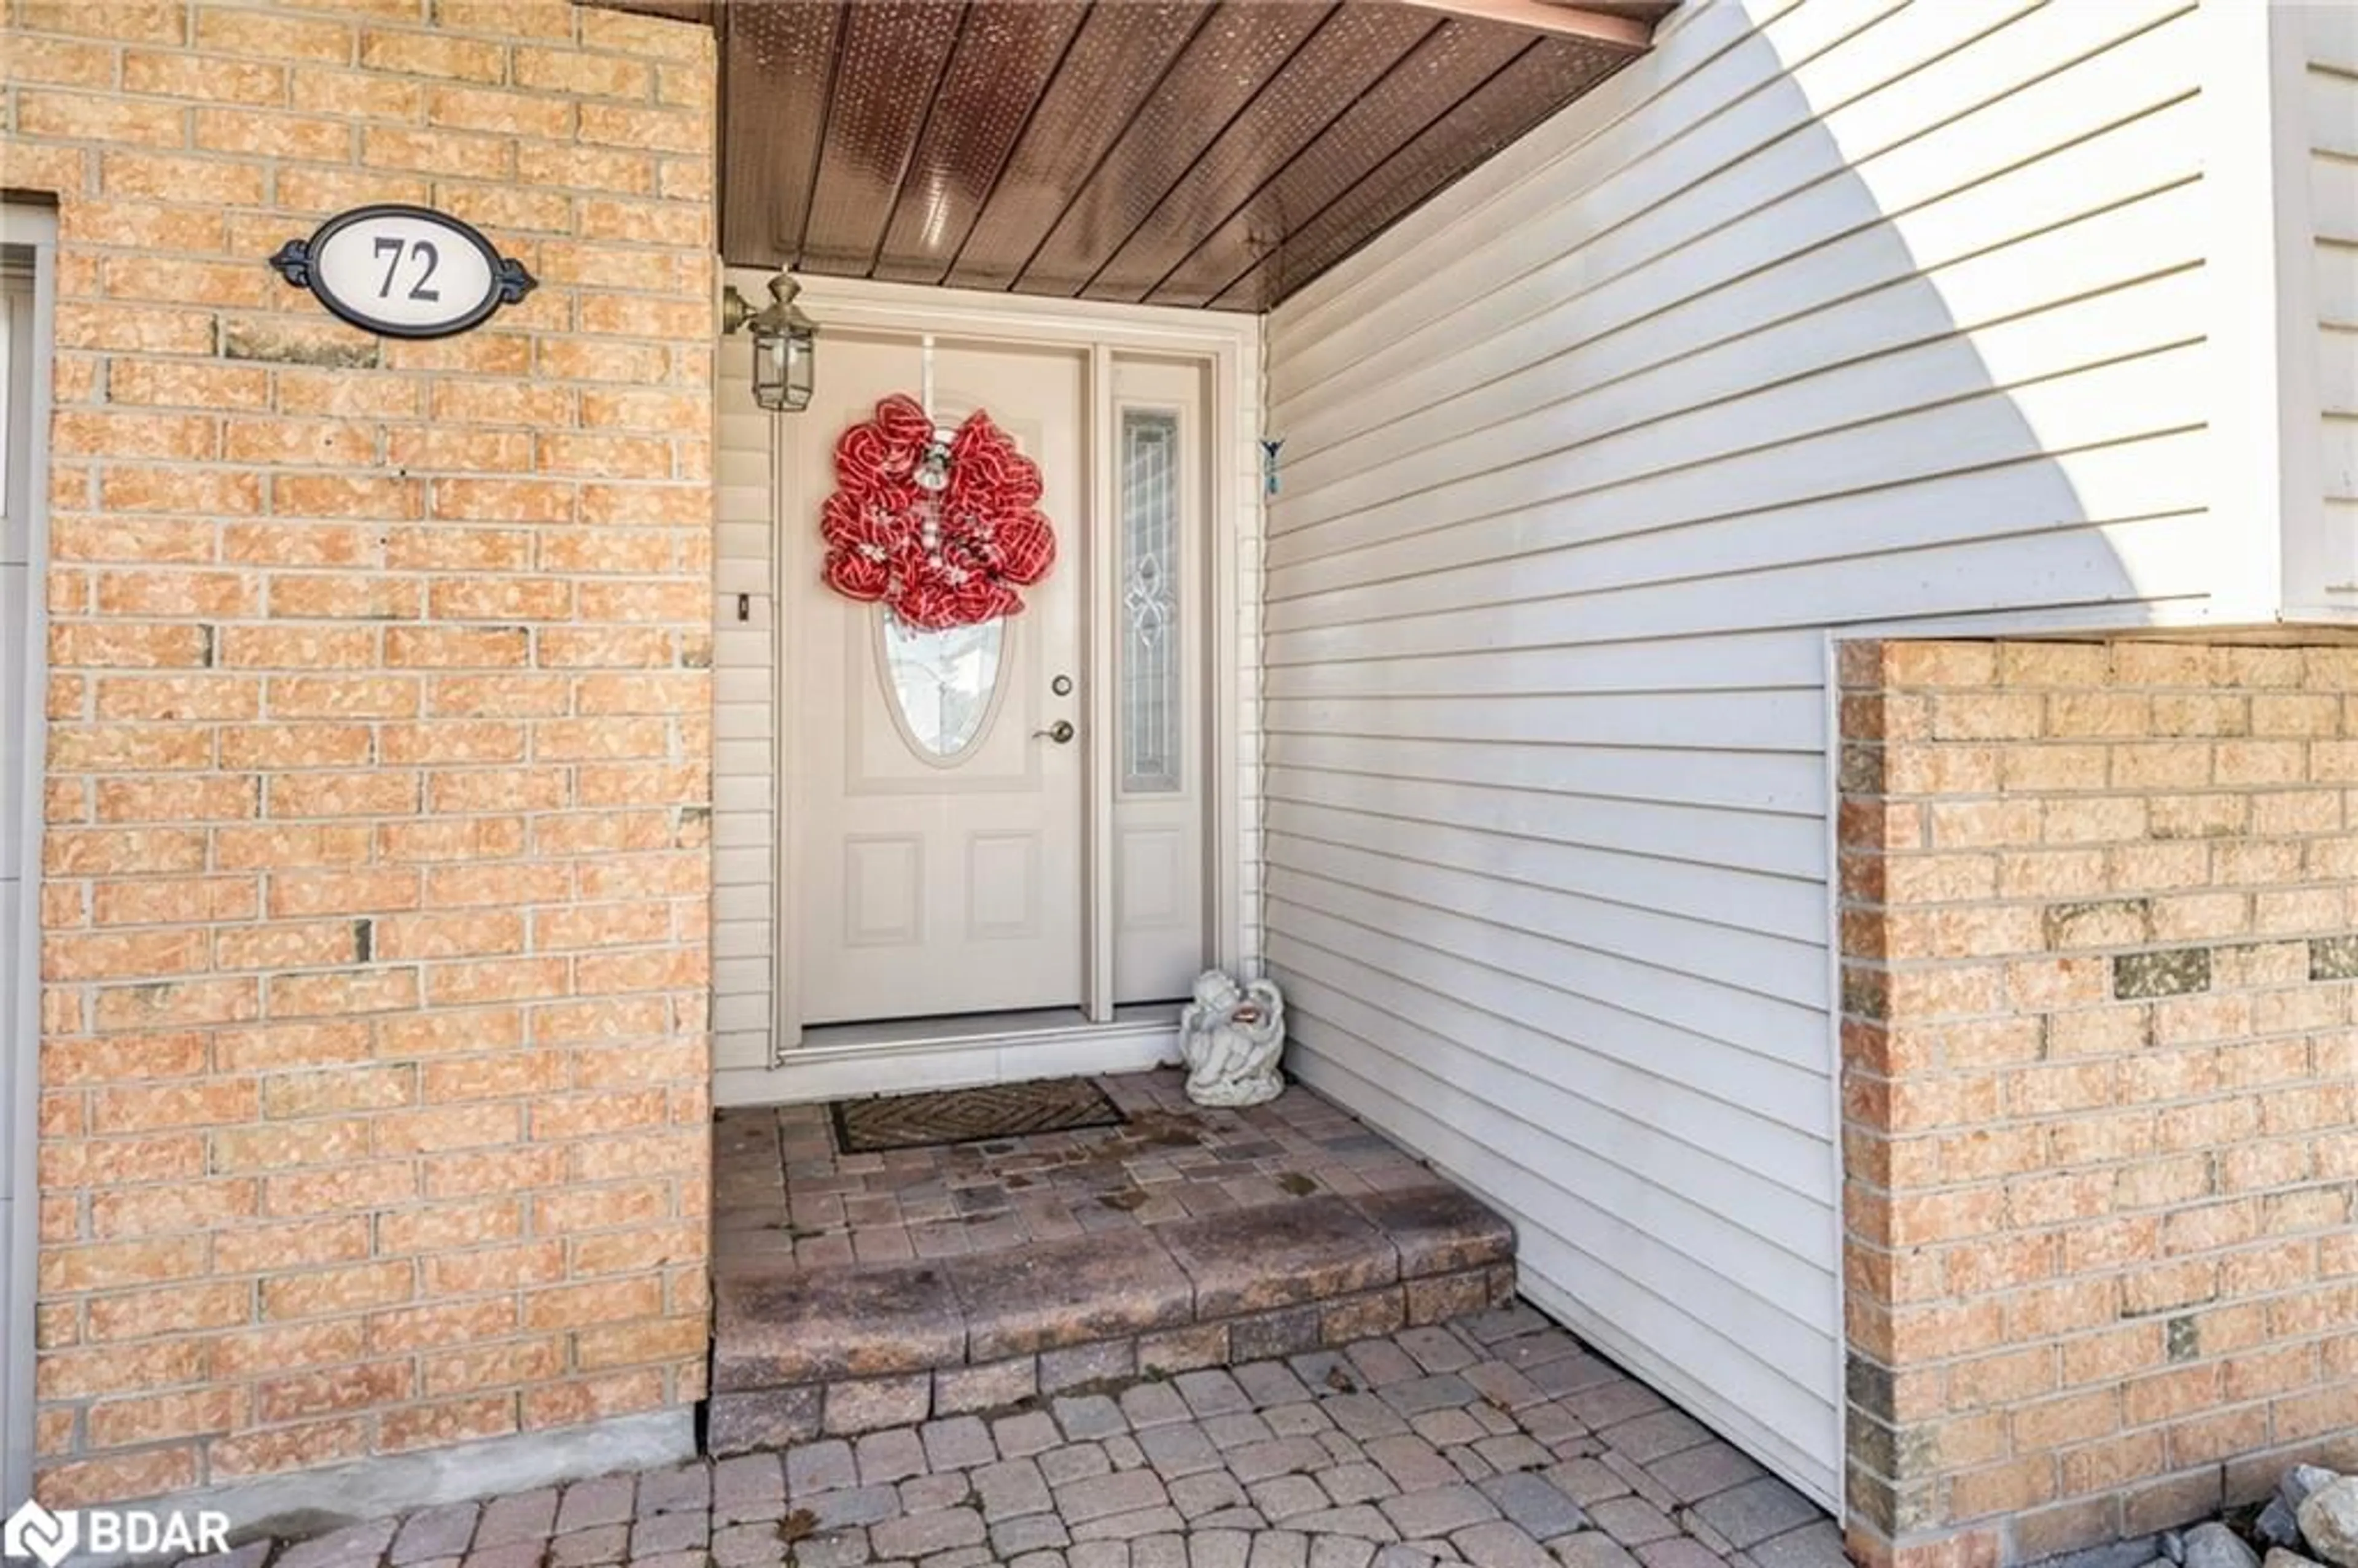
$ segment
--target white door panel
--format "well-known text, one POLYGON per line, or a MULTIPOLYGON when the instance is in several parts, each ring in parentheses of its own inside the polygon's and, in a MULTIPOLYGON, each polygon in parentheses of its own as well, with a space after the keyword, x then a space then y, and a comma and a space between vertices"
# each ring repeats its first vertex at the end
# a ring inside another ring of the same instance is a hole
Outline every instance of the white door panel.
POLYGON ((800 812, 800 1021, 808 1023, 1076 1005, 1083 996, 1083 746, 1038 733, 1081 718, 1080 603, 1087 577, 1082 483, 1086 360, 1074 353, 941 346, 936 350, 934 417, 951 426, 982 407, 1043 470, 1043 510, 1058 529, 1059 558, 1044 581, 1022 591, 1026 608, 991 634, 892 634, 882 607, 847 600, 820 582, 817 514, 833 484, 833 442, 889 394, 918 391, 923 360, 914 342, 830 337, 819 396, 809 412, 785 422, 793 457, 785 591, 793 609, 795 761, 800 812), (941 671, 939 681, 912 676, 913 698, 896 696, 896 670, 903 659, 941 671), (1058 676, 1075 684, 1065 695, 1052 689, 1058 676))

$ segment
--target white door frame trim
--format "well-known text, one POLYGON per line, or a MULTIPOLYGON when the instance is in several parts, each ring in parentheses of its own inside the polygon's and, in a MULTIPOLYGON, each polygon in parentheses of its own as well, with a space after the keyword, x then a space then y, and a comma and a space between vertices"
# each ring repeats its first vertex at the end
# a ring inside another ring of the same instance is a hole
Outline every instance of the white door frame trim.
MULTIPOLYGON (((19 894, 17 952, 0 955, 0 971, 15 975, 15 995, 0 994, 0 1037, 11 1057, 0 1077, 0 1162, 5 1162, 5 1180, 0 1182, 0 1246, 6 1248, 5 1300, 0 1302, 0 1512, 10 1511, 31 1494, 35 1448, 35 1323, 38 1237, 38 1170, 41 842, 47 702, 47 616, 42 584, 48 554, 48 460, 51 395, 46 351, 35 358, 28 409, 27 606, 22 693, 26 715, 21 820, 0 825, 0 832, 18 833, 25 855, 19 894)), ((12 203, 0 207, 0 243, 31 250, 33 262, 33 341, 42 350, 54 343, 57 220, 52 210, 12 203)))
POLYGON ((1117 602, 1119 546, 1112 535, 1117 505, 1112 446, 1116 426, 1113 350, 1099 340, 1089 346, 1085 386, 1084 448, 1089 513, 1082 551, 1089 580, 1081 605, 1087 699, 1083 823, 1084 946, 1083 1009, 1091 1024, 1106 1024, 1114 1018, 1114 868, 1110 842, 1116 791, 1111 740, 1117 718, 1112 680, 1097 677, 1112 669, 1116 645, 1109 607, 1117 602))
MULTIPOLYGON (((1203 618, 1212 643, 1207 711, 1206 893, 1214 962, 1233 971, 1246 965, 1244 897, 1249 765, 1257 767, 1258 749, 1243 732, 1238 541, 1245 516, 1238 430, 1244 412, 1260 406, 1259 318, 1237 314, 1027 297, 809 276, 797 301, 820 327, 819 373, 825 375, 827 328, 1084 353, 1088 366, 1085 391, 1089 502, 1095 519, 1113 514, 1113 358, 1122 353, 1193 360, 1209 370, 1209 582, 1203 618)), ((795 784, 796 707, 791 697, 792 575, 799 564, 782 538, 773 555, 772 667, 778 818, 773 845, 774 1009, 771 1068, 716 1072, 715 1098, 722 1104, 774 1102, 842 1093, 842 1052, 800 1051, 801 1023, 790 1012, 800 988, 796 897, 802 808, 795 784)), ((1086 919, 1085 1026, 997 1037, 986 1044, 947 1039, 932 1048, 925 1077, 967 1084, 1147 1065, 1167 1054, 1167 1042, 1115 1022, 1111 974, 1114 933, 1104 918, 1112 868, 1101 839, 1110 827, 1115 762, 1109 747, 1093 748, 1086 785, 1089 805, 1084 874, 1092 893, 1086 919)), ((783 421, 798 416, 773 416, 771 445, 773 516, 799 506, 783 421)), ((1113 720, 1110 686, 1091 682, 1090 733, 1109 736, 1113 720)), ((1093 575, 1111 571, 1111 552, 1093 549, 1087 557, 1093 575)), ((1112 629, 1092 615, 1088 631, 1093 656, 1112 629)))
MULTIPOLYGON (((714 1075, 714 1104, 722 1108, 832 1100, 876 1094, 879 1064, 890 1061, 892 1092, 907 1093, 1022 1081, 1036 1078, 1145 1070, 1178 1058, 1175 1020, 1118 1018, 1108 1022, 1032 1028, 993 1028, 985 1018, 969 1029, 946 1023, 941 1032, 879 1044, 806 1044, 793 1051, 790 1065, 771 1070, 721 1069, 714 1075)), ((845 1026, 828 1026, 821 1034, 833 1034, 845 1026)))

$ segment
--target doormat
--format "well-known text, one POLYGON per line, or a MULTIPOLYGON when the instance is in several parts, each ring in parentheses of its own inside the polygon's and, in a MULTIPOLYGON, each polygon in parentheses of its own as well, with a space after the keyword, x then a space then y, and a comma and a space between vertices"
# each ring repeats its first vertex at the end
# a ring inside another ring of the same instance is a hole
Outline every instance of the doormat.
POLYGON ((1017 1137, 1032 1134, 1122 1125, 1128 1118, 1090 1079, 1071 1078, 837 1102, 829 1107, 840 1152, 849 1154, 1017 1137))

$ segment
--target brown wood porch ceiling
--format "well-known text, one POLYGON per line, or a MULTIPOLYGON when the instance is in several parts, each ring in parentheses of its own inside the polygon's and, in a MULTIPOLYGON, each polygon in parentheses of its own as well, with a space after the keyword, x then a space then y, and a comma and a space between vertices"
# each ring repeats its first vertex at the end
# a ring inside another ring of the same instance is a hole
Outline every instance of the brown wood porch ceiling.
POLYGON ((723 58, 721 250, 731 265, 1050 296, 1252 310, 1271 306, 1639 53, 1670 0, 732 0, 712 10, 723 58))

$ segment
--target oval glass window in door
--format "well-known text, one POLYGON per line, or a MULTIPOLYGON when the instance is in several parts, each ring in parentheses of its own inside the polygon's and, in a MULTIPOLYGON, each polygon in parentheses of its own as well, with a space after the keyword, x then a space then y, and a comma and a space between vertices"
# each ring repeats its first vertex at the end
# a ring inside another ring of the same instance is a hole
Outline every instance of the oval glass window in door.
POLYGON ((878 651, 885 683, 903 737, 921 758, 938 764, 956 761, 983 737, 996 710, 1001 674, 1006 665, 1007 624, 1004 617, 972 625, 929 631, 909 627, 889 610, 880 611, 878 651))

